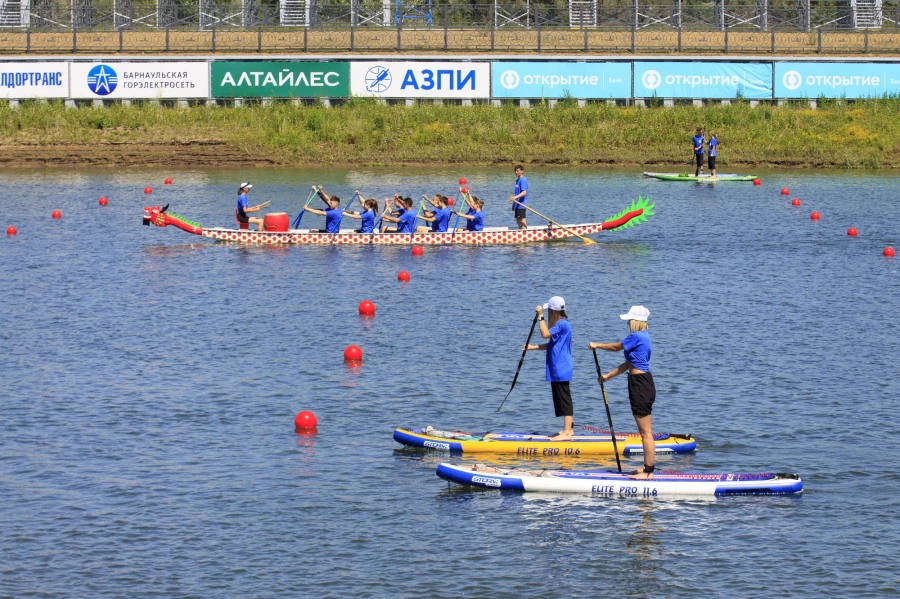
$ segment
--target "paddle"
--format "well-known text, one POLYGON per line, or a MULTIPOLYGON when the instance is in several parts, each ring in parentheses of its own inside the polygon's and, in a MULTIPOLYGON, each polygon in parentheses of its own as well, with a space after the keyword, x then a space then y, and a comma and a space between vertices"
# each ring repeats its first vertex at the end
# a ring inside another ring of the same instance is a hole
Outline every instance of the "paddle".
POLYGON ((515 200, 511 200, 516 204, 534 213, 543 218, 552 224, 560 228, 581 239, 586 244, 596 244, 596 242, 588 238, 578 234, 572 230, 560 224, 530 207, 515 200))
POLYGON ((622 472, 613 425, 609 406, 607 396, 602 378, 602 374, 597 356, 596 349, 592 349, 594 359, 603 397, 609 424, 612 441, 618 469, 620 473, 622 472))
POLYGON ((317 191, 313 185, 311 193, 303 208, 298 215, 292 224, 292 228, 295 229, 299 228, 301 220, 306 208, 311 202, 317 191))
POLYGON ((539 314, 536 312, 532 323, 530 331, 517 368, 510 390, 504 398, 497 410, 498 413, 506 399, 508 398, 512 391, 517 381, 518 376, 524 361, 528 346, 539 318, 539 314))
POLYGON ((458 190, 457 201, 461 200, 460 199, 460 194, 462 194, 461 197, 462 205, 457 206, 457 217, 454 223, 452 232, 451 233, 451 237, 454 236, 461 216, 460 213, 463 207, 463 206, 467 206, 466 201, 466 197, 468 194, 468 188, 463 188, 467 190, 465 194, 458 190))
POLYGON ((417 229, 418 217, 424 207, 424 202, 420 201, 420 206, 413 221, 412 229, 410 238, 412 239, 415 234, 417 229))

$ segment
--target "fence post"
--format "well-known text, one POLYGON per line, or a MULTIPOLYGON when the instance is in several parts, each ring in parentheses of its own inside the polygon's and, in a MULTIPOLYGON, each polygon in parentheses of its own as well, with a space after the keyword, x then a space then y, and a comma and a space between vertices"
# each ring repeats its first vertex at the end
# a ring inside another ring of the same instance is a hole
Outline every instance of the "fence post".
POLYGON ((168 25, 166 26, 165 37, 165 43, 166 53, 170 53, 170 30, 168 25))
POLYGON ((399 53, 402 49, 402 42, 401 38, 403 17, 402 10, 402 5, 398 5, 398 8, 395 14, 395 17, 397 21, 397 40, 396 49, 399 53))
POLYGON ((77 26, 75 21, 73 19, 72 26, 72 54, 76 53, 77 49, 77 31, 76 33, 77 26))
POLYGON ((211 52, 215 54, 216 48, 216 11, 214 11, 213 18, 211 33, 211 52))
POLYGON ((310 25, 307 23, 303 30, 304 35, 303 36, 303 49, 304 53, 308 53, 308 30, 310 25))
POLYGON ((25 52, 26 54, 30 52, 30 23, 29 25, 26 29, 26 47, 25 52))
POLYGON ((355 25, 352 21, 351 23, 350 32, 350 51, 353 52, 355 51, 355 25))
POLYGON ((490 21, 490 30, 491 48, 491 52, 494 52, 495 46, 495 19, 492 14, 490 21))
POLYGON ((682 51, 682 29, 681 20, 679 18, 678 32, 677 37, 678 43, 677 50, 680 54, 682 51))
POLYGON ((123 30, 120 28, 118 31, 118 37, 119 47, 118 49, 119 53, 123 53, 123 30))
POLYGON ((728 48, 728 31, 729 29, 726 25, 724 28, 724 53, 727 55, 729 51, 728 48))
POLYGON ((776 47, 775 32, 775 27, 772 27, 770 31, 771 31, 771 52, 774 56, 776 47))
POLYGON ((446 52, 448 49, 448 30, 449 6, 445 1, 444 8, 444 51, 446 52))
POLYGON ((541 25, 539 19, 539 10, 538 6, 535 6, 534 11, 534 20, 537 30, 537 52, 541 54, 542 36, 541 29, 541 25))
POLYGON ((869 42, 868 44, 869 38, 869 30, 867 27, 864 31, 864 43, 865 47, 864 49, 864 53, 868 54, 869 50, 869 42))
POLYGON ((817 27, 817 53, 820 54, 822 53, 822 30, 820 26, 818 29, 817 27))
POLYGON ((588 32, 584 25, 584 21, 583 14, 581 20, 581 25, 583 33, 584 39, 584 45, 583 52, 586 53, 588 52, 588 32))
MULTIPOLYGON (((258 24, 258 53, 261 53, 262 49, 262 29, 261 24, 262 23, 258 24)), ((352 32, 351 34, 351 45, 352 43, 352 32)))
POLYGON ((637 24, 636 20, 637 16, 636 10, 632 8, 632 16, 631 39, 631 53, 634 54, 635 52, 635 43, 637 24))

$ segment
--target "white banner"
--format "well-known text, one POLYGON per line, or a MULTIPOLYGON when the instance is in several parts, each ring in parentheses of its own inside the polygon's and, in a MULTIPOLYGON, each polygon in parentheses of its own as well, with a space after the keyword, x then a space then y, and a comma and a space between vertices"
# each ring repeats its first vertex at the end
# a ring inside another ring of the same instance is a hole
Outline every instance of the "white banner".
POLYGON ((351 62, 350 75, 350 93, 354 96, 396 98, 490 98, 490 62, 400 62, 382 61, 380 62, 351 62))
POLYGON ((209 98, 209 68, 207 62, 111 62, 74 62, 70 64, 71 98, 82 99, 91 99, 142 98, 147 99, 170 98, 209 98))
POLYGON ((64 62, 21 62, 15 63, 5 62, 0 64, 0 98, 7 99, 50 98, 68 98, 69 89, 68 64, 64 62))

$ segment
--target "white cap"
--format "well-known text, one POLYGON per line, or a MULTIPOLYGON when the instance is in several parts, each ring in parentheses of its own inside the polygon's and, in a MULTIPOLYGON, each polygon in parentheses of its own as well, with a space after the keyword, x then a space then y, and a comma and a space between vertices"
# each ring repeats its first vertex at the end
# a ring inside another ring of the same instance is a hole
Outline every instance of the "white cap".
POLYGON ((244 189, 244 188, 248 189, 252 188, 252 184, 251 184, 248 182, 244 182, 240 185, 239 189, 244 189))
POLYGON ((627 314, 620 315, 620 318, 627 321, 630 320, 635 320, 645 322, 647 321, 650 314, 649 310, 643 306, 632 306, 627 314))
POLYGON ((565 301, 562 297, 558 296, 554 296, 546 304, 542 305, 545 310, 549 309, 557 311, 565 311, 565 301))

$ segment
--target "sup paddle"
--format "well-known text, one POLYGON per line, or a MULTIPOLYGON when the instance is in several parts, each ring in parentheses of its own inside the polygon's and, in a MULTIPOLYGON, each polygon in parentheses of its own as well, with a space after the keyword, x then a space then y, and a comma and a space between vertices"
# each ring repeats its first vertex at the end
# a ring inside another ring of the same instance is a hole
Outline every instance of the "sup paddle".
POLYGON ((312 185, 312 190, 310 195, 303 208, 298 215, 292 224, 292 228, 295 229, 299 228, 302 217, 305 212, 306 208, 315 196, 317 192, 316 187, 312 185))
POLYGON ((527 351, 527 347, 530 343, 533 333, 539 317, 538 313, 536 312, 532 323, 530 331, 517 368, 510 390, 504 398, 497 410, 498 413, 506 399, 508 398, 516 384, 518 376, 524 361, 525 356, 527 351))
POLYGON ((608 421, 618 469, 620 473, 622 472, 613 425, 609 406, 607 396, 602 378, 602 374, 596 352, 596 349, 592 349, 592 351, 596 367, 598 378, 600 384, 608 421))
POLYGON ((586 244, 596 244, 596 242, 584 236, 578 234, 572 230, 560 224, 530 207, 515 200, 511 200, 516 204, 534 213, 543 218, 552 224, 560 228, 581 239, 586 244))

